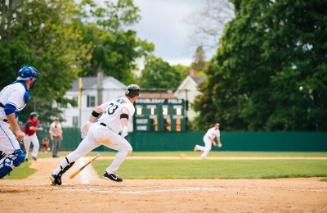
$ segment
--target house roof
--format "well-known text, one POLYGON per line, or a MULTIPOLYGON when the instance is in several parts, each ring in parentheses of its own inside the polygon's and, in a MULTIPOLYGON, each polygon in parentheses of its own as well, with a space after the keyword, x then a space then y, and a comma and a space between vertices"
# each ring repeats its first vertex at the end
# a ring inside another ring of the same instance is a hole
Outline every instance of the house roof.
POLYGON ((199 84, 205 80, 207 79, 204 77, 192 77, 191 76, 192 80, 195 80, 193 81, 197 84, 199 84))
MULTIPOLYGON (((85 89, 91 89, 95 84, 96 86, 97 81, 97 77, 82 77, 83 87, 85 89)), ((79 85, 78 80, 74 80, 72 87, 69 91, 78 91, 79 89, 79 85)))
MULTIPOLYGON (((119 89, 126 88, 126 86, 121 82, 114 78, 110 76, 104 76, 103 81, 103 88, 107 89, 110 88, 114 88, 119 89)), ((96 88, 97 86, 97 77, 82 77, 83 89, 86 90, 91 90, 96 88)), ((78 79, 73 81, 72 88, 68 90, 70 91, 77 91, 79 90, 78 79)))

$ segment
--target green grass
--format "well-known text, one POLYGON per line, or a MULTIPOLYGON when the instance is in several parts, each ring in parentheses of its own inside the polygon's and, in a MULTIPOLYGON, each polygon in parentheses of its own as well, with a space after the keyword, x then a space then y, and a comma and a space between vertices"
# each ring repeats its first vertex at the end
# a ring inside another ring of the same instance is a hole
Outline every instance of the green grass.
MULTIPOLYGON (((233 161, 217 160, 204 161, 198 160, 126 160, 120 168, 118 173, 123 177, 129 179, 207 179, 224 178, 228 179, 237 178, 277 178, 300 177, 327 177, 327 160, 244 160, 231 160, 233 161)), ((99 175, 101 176, 106 168, 111 162, 110 160, 98 160, 93 163, 93 165, 99 175)))
POLYGON ((323 177, 325 178, 321 178, 320 181, 327 181, 327 177, 323 177))
POLYGON ((9 174, 11 175, 7 175, 4 179, 18 180, 23 179, 33 174, 36 170, 29 167, 31 163, 29 161, 28 163, 24 163, 22 164, 18 167, 14 168, 14 170, 9 174))
MULTIPOLYGON (((257 152, 245 151, 241 152, 227 151, 212 151, 209 153, 209 157, 262 157, 327 157, 327 152, 257 152)), ((196 157, 196 156, 200 156, 200 152, 193 152, 177 151, 175 152, 133 152, 132 151, 131 156, 180 156, 181 152, 187 156, 196 157)), ((111 155, 113 155, 112 152, 111 155)))

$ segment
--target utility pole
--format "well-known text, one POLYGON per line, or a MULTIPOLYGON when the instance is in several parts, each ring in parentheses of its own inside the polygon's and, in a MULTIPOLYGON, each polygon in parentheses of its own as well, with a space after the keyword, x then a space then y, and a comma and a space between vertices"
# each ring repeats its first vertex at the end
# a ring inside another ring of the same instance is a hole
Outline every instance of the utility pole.
POLYGON ((103 102, 103 79, 104 75, 102 70, 99 65, 97 69, 97 105, 101 105, 103 102))
POLYGON ((79 109, 79 120, 78 118, 79 124, 79 128, 82 124, 82 105, 83 89, 83 82, 81 76, 78 80, 79 92, 79 105, 78 103, 79 109))

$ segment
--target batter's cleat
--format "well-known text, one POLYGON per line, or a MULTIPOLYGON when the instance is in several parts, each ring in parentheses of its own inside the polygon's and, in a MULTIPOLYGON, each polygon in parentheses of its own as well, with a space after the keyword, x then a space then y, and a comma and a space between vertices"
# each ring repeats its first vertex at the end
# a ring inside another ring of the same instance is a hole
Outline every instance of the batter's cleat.
POLYGON ((37 158, 33 156, 32 159, 35 161, 37 161, 37 158))
POLYGON ((117 182, 121 182, 124 180, 118 176, 114 174, 110 174, 106 172, 104 173, 104 177, 105 177, 113 181, 117 182))
POLYGON ((62 184, 61 180, 61 176, 57 175, 55 175, 51 174, 50 177, 51 183, 53 186, 57 185, 61 185, 62 184))

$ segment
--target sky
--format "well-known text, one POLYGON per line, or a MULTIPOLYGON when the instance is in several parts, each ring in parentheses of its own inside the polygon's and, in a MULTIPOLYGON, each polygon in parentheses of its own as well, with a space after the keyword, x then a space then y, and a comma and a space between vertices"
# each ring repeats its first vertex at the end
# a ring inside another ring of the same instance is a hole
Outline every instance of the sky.
POLYGON ((187 23, 187 20, 197 11, 203 6, 203 0, 134 0, 134 2, 140 9, 141 20, 137 24, 133 26, 140 38, 145 39, 155 44, 155 49, 154 54, 162 58, 172 64, 179 64, 190 65, 192 61, 196 46, 192 45, 192 41, 191 36, 194 31, 193 25, 187 23))

